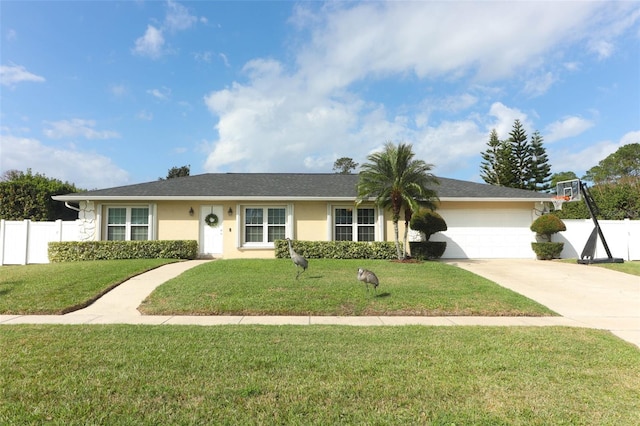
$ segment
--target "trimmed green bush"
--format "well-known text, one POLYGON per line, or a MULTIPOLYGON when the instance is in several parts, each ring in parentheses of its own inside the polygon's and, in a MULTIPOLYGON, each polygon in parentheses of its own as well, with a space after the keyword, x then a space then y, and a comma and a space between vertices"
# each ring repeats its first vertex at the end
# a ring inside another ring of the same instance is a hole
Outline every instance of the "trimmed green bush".
POLYGON ((539 260, 549 260, 553 259, 560 258, 560 254, 563 249, 564 243, 560 242, 535 242, 530 244, 532 244, 532 248, 536 254, 536 255, 539 260))
MULTIPOLYGON (((342 241, 303 241, 297 240, 292 243, 295 251, 306 258, 353 259, 397 259, 397 254, 394 242, 364 242, 342 241)), ((275 258, 288 258, 290 255, 287 240, 275 240, 275 258)))
POLYGON ((566 226, 562 220, 558 216, 551 214, 546 214, 539 217, 534 221, 530 227, 531 231, 535 232, 539 235, 546 238, 547 242, 551 242, 551 235, 558 232, 564 231, 566 230, 566 226))
POLYGON ((446 248, 447 243, 444 241, 423 241, 421 242, 410 242, 410 247, 411 257, 420 260, 428 260, 439 259, 443 255, 446 248))
POLYGON ((437 213, 431 210, 420 210, 412 215, 410 223, 410 228, 423 233, 428 241, 432 235, 439 232, 448 230, 445 220, 437 213))
POLYGON ((50 262, 67 262, 76 261, 101 260, 158 258, 181 259, 195 259, 198 252, 198 243, 194 240, 155 240, 153 241, 96 241, 50 242, 48 246, 48 256, 50 262))

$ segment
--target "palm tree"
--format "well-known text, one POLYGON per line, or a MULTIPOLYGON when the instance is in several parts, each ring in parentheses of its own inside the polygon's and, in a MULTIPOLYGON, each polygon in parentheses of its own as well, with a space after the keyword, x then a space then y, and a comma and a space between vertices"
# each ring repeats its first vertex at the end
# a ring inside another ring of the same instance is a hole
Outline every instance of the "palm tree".
POLYGON ((366 199, 375 197, 375 202, 379 207, 391 209, 398 260, 405 257, 408 226, 413 211, 417 211, 421 206, 434 209, 437 198, 436 192, 428 187, 439 182, 430 172, 432 165, 420 160, 415 160, 412 145, 401 143, 397 145, 387 141, 383 151, 372 154, 367 157, 368 162, 361 166, 357 188, 358 196, 357 200, 358 204, 366 199), (398 224, 403 208, 405 213, 405 236, 402 252, 400 246, 398 224))

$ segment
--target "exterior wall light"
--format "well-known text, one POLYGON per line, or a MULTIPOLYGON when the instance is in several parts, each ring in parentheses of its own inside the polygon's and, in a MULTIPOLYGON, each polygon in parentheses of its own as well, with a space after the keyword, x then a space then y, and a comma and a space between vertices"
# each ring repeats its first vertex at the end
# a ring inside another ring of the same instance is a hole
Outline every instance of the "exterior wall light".
POLYGON ((194 216, 194 209, 191 207, 189 210, 189 214, 190 216, 194 216))
POLYGON ((228 216, 232 216, 233 215, 233 211, 231 207, 229 207, 228 212, 227 210, 228 216))

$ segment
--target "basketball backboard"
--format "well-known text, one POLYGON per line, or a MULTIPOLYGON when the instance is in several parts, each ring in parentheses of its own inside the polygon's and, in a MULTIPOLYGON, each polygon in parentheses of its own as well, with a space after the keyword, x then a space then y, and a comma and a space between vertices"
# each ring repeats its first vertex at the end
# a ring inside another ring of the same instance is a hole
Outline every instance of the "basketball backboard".
POLYGON ((556 197, 562 197, 566 202, 575 201, 580 201, 582 198, 580 188, 580 179, 574 179, 572 180, 562 181, 557 183, 556 192, 556 197))

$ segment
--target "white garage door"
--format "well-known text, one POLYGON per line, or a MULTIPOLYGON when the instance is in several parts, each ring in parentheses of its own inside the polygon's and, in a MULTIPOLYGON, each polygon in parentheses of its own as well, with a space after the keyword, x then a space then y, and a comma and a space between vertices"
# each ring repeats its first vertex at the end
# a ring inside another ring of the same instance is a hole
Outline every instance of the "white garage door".
POLYGON ((448 230, 444 232, 435 234, 431 239, 435 241, 447 241, 447 248, 442 258, 536 258, 531 246, 531 242, 535 241, 535 235, 529 228, 533 220, 531 210, 517 209, 508 210, 504 209, 490 209, 474 210, 470 209, 458 210, 449 210, 443 209, 437 211, 446 221, 448 230))

